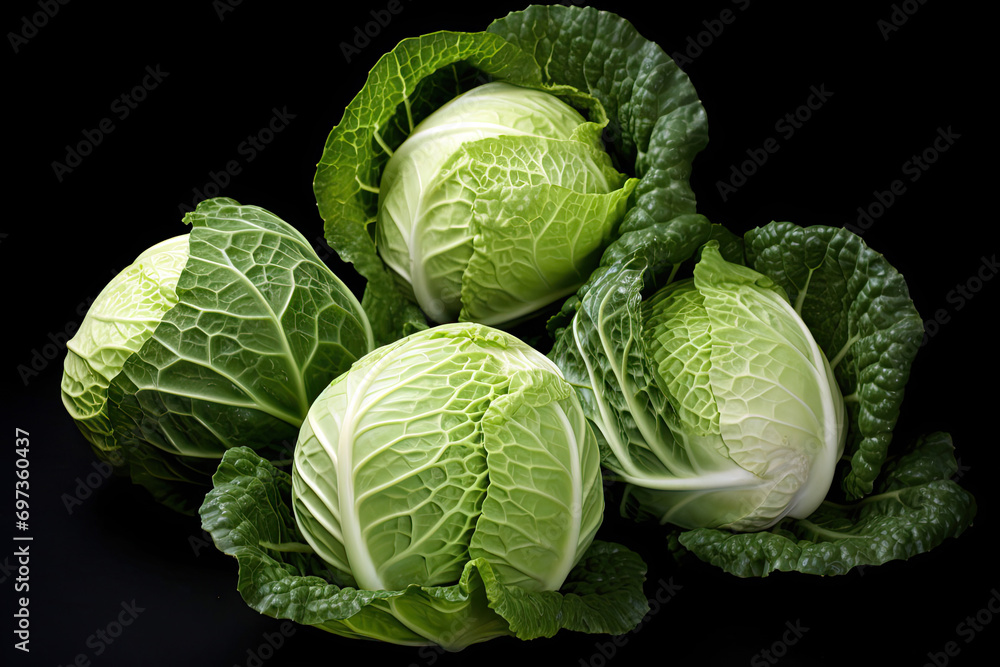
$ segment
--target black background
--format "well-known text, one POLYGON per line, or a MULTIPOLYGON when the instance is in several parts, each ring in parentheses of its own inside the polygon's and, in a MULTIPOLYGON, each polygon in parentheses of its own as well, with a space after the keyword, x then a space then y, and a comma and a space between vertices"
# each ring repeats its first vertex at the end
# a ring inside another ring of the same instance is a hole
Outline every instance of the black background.
MULTIPOLYGON (((302 665, 364 662, 389 665, 521 664, 582 665, 639 664, 977 664, 997 647, 1000 576, 996 568, 996 335, 992 320, 1000 281, 995 281, 994 129, 977 123, 972 112, 991 110, 994 76, 982 67, 991 19, 952 2, 874 2, 848 12, 835 3, 593 3, 621 14, 669 53, 680 53, 708 112, 711 142, 695 163, 693 183, 702 213, 740 233, 774 219, 808 224, 858 224, 858 216, 898 179, 906 188, 864 231, 864 239, 904 274, 923 319, 943 319, 918 354, 896 436, 902 442, 932 429, 952 432, 961 462, 961 483, 978 496, 978 521, 965 535, 919 557, 826 579, 794 574, 742 581, 696 562, 680 568, 669 559, 660 530, 626 525, 609 508, 602 536, 627 542, 650 563, 647 596, 674 595, 635 632, 620 639, 564 633, 549 641, 494 640, 456 655, 348 640, 258 615, 236 593, 236 563, 206 543, 196 519, 171 514, 124 480, 95 478, 90 451, 61 406, 58 391, 66 335, 110 277, 155 242, 186 231, 179 214, 234 159, 241 168, 220 193, 271 210, 319 242, 322 230, 310 185, 326 136, 378 57, 404 37, 445 29, 474 31, 523 4, 480 1, 456 8, 415 0, 378 31, 371 12, 386 9, 384 0, 343 3, 202 2, 160 7, 138 3, 67 3, 46 17, 43 2, 9 3, 4 8, 5 55, 6 208, 0 227, 6 331, 0 497, 0 638, 8 665, 60 665, 89 660, 91 665, 302 665), (30 432, 30 655, 14 650, 14 536, 15 426, 30 432), (718 186, 771 136, 781 148, 725 198, 718 186), (71 172, 57 173, 53 166, 107 117, 115 126, 71 172), (956 139, 915 182, 905 164, 949 130, 956 139), (808 101, 812 85, 830 95, 790 137, 775 124, 808 101), (124 119, 115 100, 142 83, 148 68, 167 74, 124 119), (252 160, 239 145, 268 125, 277 110, 287 113, 285 126, 252 160), (138 615, 110 645, 90 637, 117 619, 125 604, 138 615), (367 27, 376 35, 347 59, 342 46, 367 27), (793 645, 779 646, 789 626, 807 628, 793 645)), ((333 270, 357 288, 351 270, 327 255, 333 270)))

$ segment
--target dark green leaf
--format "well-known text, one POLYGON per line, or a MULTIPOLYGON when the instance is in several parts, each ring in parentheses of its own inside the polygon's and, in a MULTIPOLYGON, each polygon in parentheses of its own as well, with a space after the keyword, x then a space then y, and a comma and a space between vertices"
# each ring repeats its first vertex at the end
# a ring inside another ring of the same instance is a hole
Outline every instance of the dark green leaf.
POLYGON ((522 639, 552 636, 560 629, 621 634, 634 628, 647 612, 647 601, 641 590, 646 568, 637 555, 617 545, 595 542, 571 573, 560 591, 536 593, 504 585, 497 572, 483 557, 467 562, 459 582, 448 586, 424 587, 413 585, 400 591, 367 591, 354 588, 331 572, 317 556, 273 549, 272 545, 304 542, 291 512, 291 478, 245 447, 228 450, 213 480, 216 488, 209 492, 200 511, 203 525, 219 549, 235 557, 239 565, 238 589, 248 604, 261 613, 313 626, 342 636, 372 638, 400 644, 438 644, 448 650, 459 650, 468 645, 502 635, 514 635, 522 639))
POLYGON ((877 565, 893 560, 904 560, 934 548, 950 537, 959 537, 971 524, 977 508, 973 497, 949 478, 957 469, 950 437, 944 433, 935 433, 921 439, 888 471, 877 493, 847 507, 826 502, 806 520, 789 520, 768 531, 736 534, 721 530, 701 529, 681 533, 678 541, 703 560, 741 577, 764 576, 776 570, 825 575, 842 574, 855 567, 877 565))

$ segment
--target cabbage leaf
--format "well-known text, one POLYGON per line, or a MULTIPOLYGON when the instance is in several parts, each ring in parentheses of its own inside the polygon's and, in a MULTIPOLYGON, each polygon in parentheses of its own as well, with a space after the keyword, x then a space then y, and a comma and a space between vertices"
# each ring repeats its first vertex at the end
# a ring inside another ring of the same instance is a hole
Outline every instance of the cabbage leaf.
POLYGON ((436 586, 411 585, 399 590, 364 590, 353 587, 308 548, 293 516, 291 478, 248 448, 238 447, 226 451, 201 510, 202 524, 220 550, 235 557, 239 566, 238 589, 249 606, 263 614, 292 621, 347 637, 375 638, 403 645, 439 645, 451 652, 499 636, 514 636, 524 640, 551 636, 560 630, 620 634, 631 630, 648 612, 648 603, 642 590, 646 566, 636 554, 616 544, 594 541, 558 591, 532 591, 505 583, 501 574, 483 557, 468 560, 455 584, 436 586))

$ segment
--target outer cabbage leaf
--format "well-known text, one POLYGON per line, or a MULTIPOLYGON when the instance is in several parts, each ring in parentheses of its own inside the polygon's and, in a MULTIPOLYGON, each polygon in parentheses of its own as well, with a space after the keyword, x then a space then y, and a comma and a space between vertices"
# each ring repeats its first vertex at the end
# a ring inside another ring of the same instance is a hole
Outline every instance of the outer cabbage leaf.
POLYGON ((576 403, 573 391, 558 375, 547 370, 523 370, 514 372, 506 393, 494 399, 483 417, 484 444, 489 470, 489 485, 469 548, 470 555, 485 557, 508 585, 531 590, 556 590, 572 570, 580 553, 585 554, 602 521, 604 508, 598 449, 591 427, 576 403))
POLYGON ((860 237, 844 229, 821 226, 802 228, 790 223, 773 223, 746 233, 747 264, 772 278, 786 290, 818 343, 827 354, 848 405, 851 425, 847 447, 852 466, 843 484, 849 497, 858 498, 871 492, 873 484, 886 457, 912 363, 923 337, 923 323, 909 296, 905 281, 883 256, 867 247, 860 237))
POLYGON ((438 644, 451 652, 497 636, 511 635, 523 639, 553 636, 559 629, 619 634, 632 630, 647 612, 648 603, 641 590, 646 568, 637 555, 617 545, 595 541, 558 591, 532 592, 505 583, 501 575, 483 558, 468 560, 456 583, 444 586, 411 586, 397 591, 370 591, 339 585, 338 574, 327 571, 322 560, 310 552, 297 528, 291 509, 291 478, 246 447, 227 451, 213 479, 215 488, 209 492, 200 511, 203 526, 220 550, 235 557, 239 565, 238 589, 248 605, 263 614, 313 626, 338 635, 381 639, 392 643, 412 645, 438 644))
MULTIPOLYGON (((656 384, 653 362, 642 333, 643 325, 642 303, 644 294, 668 282, 682 264, 693 258, 699 248, 716 234, 722 236, 703 215, 680 216, 668 222, 625 233, 605 251, 601 266, 573 300, 564 305, 562 317, 574 312, 569 325, 559 330, 550 355, 570 383, 576 386, 588 418, 600 425, 606 446, 601 456, 606 467, 618 473, 637 478, 660 474, 663 469, 662 458, 670 458, 677 466, 692 465, 681 442, 676 441, 666 422, 673 411, 666 397, 656 384)), ((727 252, 738 246, 729 243, 727 252)))
POLYGON ((191 226, 188 260, 176 286, 177 300, 139 350, 128 358, 108 388, 109 411, 117 450, 137 483, 146 486, 160 501, 188 513, 198 508, 220 456, 233 445, 248 445, 279 458, 287 458, 287 444, 294 441, 311 401, 335 377, 373 347, 372 334, 363 310, 348 288, 322 263, 308 241, 290 225, 263 209, 220 198, 204 201, 184 219, 191 226))
POLYGON ((501 36, 530 55, 541 67, 545 81, 572 87, 599 100, 610 122, 604 136, 619 167, 641 179, 636 189, 636 202, 620 225, 623 233, 666 221, 679 215, 695 213, 695 196, 688 183, 693 159, 708 143, 706 114, 688 77, 658 45, 645 39, 631 23, 615 14, 588 7, 581 8, 552 5, 536 5, 494 21, 487 30, 501 36))
POLYGON ((624 213, 632 185, 606 194, 583 194, 558 186, 540 184, 525 188, 497 187, 477 199, 472 227, 474 231, 473 251, 461 289, 463 305, 461 319, 488 323, 497 319, 499 315, 521 317, 529 315, 540 307, 571 294, 587 279, 590 269, 596 266, 602 251, 611 238, 613 229, 624 213))
POLYGON ((821 575, 844 574, 853 567, 879 565, 891 560, 903 560, 936 547, 949 537, 957 537, 971 524, 977 508, 973 497, 950 478, 958 472, 950 436, 945 433, 934 433, 918 440, 913 447, 889 468, 875 494, 852 505, 842 505, 826 502, 806 520, 786 521, 768 531, 739 534, 703 529, 681 533, 678 542, 704 560, 740 577, 765 576, 774 571, 797 571, 821 575))

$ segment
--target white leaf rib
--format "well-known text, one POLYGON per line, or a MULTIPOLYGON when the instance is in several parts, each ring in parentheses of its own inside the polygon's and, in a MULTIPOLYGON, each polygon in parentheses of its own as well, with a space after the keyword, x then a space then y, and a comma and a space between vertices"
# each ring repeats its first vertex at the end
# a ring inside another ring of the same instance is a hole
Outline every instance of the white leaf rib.
POLYGON ((580 467, 581 448, 576 431, 573 427, 561 404, 555 402, 554 407, 567 438, 569 458, 569 472, 571 483, 571 503, 568 522, 570 529, 566 531, 565 542, 562 549, 558 567, 551 574, 546 584, 546 590, 555 590, 559 588, 574 565, 576 560, 579 543, 583 513, 583 494, 581 465, 580 467), (574 515, 573 507, 579 507, 579 515, 574 515))
POLYGON ((582 308, 573 319, 572 326, 573 338, 590 380, 590 384, 594 399, 600 413, 601 420, 599 424, 607 442, 623 471, 633 476, 638 475, 639 471, 627 455, 618 433, 614 428, 609 406, 603 397, 602 388, 597 388, 596 375, 590 360, 580 332, 580 315, 584 312, 582 308))
POLYGON ((355 496, 355 483, 356 463, 353 456, 356 433, 353 427, 365 411, 365 401, 368 391, 383 369, 397 361, 393 350, 383 356, 368 368, 358 385, 352 388, 347 408, 345 412, 336 447, 337 461, 338 489, 345 546, 352 573, 361 588, 372 590, 385 590, 385 585, 361 531, 358 500, 355 496))

